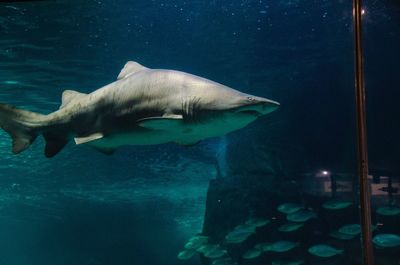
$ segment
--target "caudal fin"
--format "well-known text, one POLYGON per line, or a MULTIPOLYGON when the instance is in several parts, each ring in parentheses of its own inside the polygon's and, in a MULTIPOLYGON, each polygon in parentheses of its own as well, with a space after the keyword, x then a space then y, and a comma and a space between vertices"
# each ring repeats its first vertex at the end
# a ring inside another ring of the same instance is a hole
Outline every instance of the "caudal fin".
POLYGON ((38 134, 38 130, 43 126, 46 115, 44 115, 25 110, 19 109, 11 105, 5 104, 0 103, 0 127, 4 130, 11 136, 12 140, 12 151, 15 155, 25 150, 36 138, 38 134))

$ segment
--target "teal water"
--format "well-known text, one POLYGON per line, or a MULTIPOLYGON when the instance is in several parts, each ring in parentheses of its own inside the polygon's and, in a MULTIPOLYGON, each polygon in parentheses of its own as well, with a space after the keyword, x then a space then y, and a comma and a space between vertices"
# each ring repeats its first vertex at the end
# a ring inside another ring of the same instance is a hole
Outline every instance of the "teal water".
MULTIPOLYGON (((209 256, 223 254, 229 264, 362 264, 359 236, 345 240, 328 235, 345 225, 359 223, 357 197, 354 109, 352 11, 348 1, 126 1, 89 1, 40 1, 21 3, 0 3, 0 101, 42 113, 49 113, 59 108, 62 90, 71 89, 87 93, 114 81, 127 60, 134 60, 148 67, 180 70, 208 78, 244 92, 280 101, 280 109, 225 137, 210 139, 191 147, 184 147, 173 144, 122 147, 111 157, 71 143, 54 158, 48 159, 43 156, 44 141, 39 137, 27 151, 12 156, 9 136, 1 130, 0 138, 0 265, 24 265, 71 264, 75 265, 164 264, 211 264, 211 259, 197 253, 187 260, 177 259, 178 254, 192 236, 202 232, 211 244, 220 247, 210 249, 209 256), (302 211, 311 214, 302 227, 290 232, 280 232, 278 228, 287 223, 286 214, 276 210, 283 202, 304 205, 302 211), (327 245, 344 253, 324 258, 310 254, 307 250, 314 245, 327 245), (333 199, 353 202, 344 209, 325 209, 322 204, 333 199), (269 219, 270 223, 257 227, 245 224, 253 218, 269 219), (226 242, 226 236, 233 231, 237 243, 226 242), (264 244, 266 251, 255 248, 258 244, 264 244)), ((389 205, 399 207, 398 150, 400 146, 397 136, 400 130, 397 120, 398 76, 399 6, 395 1, 366 1, 365 32, 371 175, 373 222, 378 227, 373 234, 400 234, 398 214, 376 215, 375 210, 389 205)), ((374 247, 378 265, 399 264, 398 247, 374 247)))

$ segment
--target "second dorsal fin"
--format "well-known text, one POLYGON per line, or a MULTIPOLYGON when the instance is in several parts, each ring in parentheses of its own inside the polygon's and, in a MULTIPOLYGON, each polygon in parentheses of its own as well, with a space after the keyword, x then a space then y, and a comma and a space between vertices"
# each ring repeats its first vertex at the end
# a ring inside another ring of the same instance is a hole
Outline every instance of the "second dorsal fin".
POLYGON ((83 96, 85 96, 88 94, 78 92, 73 90, 65 90, 64 92, 63 90, 61 104, 60 109, 64 107, 71 102, 76 99, 83 96))

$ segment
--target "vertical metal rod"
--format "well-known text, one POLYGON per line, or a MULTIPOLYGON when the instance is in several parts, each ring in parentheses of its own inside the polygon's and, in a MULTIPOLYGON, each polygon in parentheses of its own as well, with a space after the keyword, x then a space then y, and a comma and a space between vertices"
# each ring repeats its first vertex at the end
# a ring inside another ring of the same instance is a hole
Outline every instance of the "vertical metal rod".
POLYGON ((366 265, 373 265, 373 248, 372 244, 371 213, 370 193, 368 179, 368 162, 366 121, 365 108, 364 67, 362 37, 362 17, 363 13, 362 4, 362 0, 353 0, 354 35, 355 51, 355 79, 356 101, 357 139, 358 165, 359 180, 360 218, 361 216, 363 264, 366 265))

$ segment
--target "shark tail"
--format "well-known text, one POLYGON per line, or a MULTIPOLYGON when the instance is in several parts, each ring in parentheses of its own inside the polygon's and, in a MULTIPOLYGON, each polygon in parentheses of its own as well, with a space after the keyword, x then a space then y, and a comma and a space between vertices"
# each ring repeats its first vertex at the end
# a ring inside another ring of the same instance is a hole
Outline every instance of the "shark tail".
POLYGON ((22 152, 32 144, 45 124, 46 116, 41 114, 17 108, 11 105, 5 104, 0 103, 0 127, 10 135, 12 139, 12 152, 15 154, 22 152))

